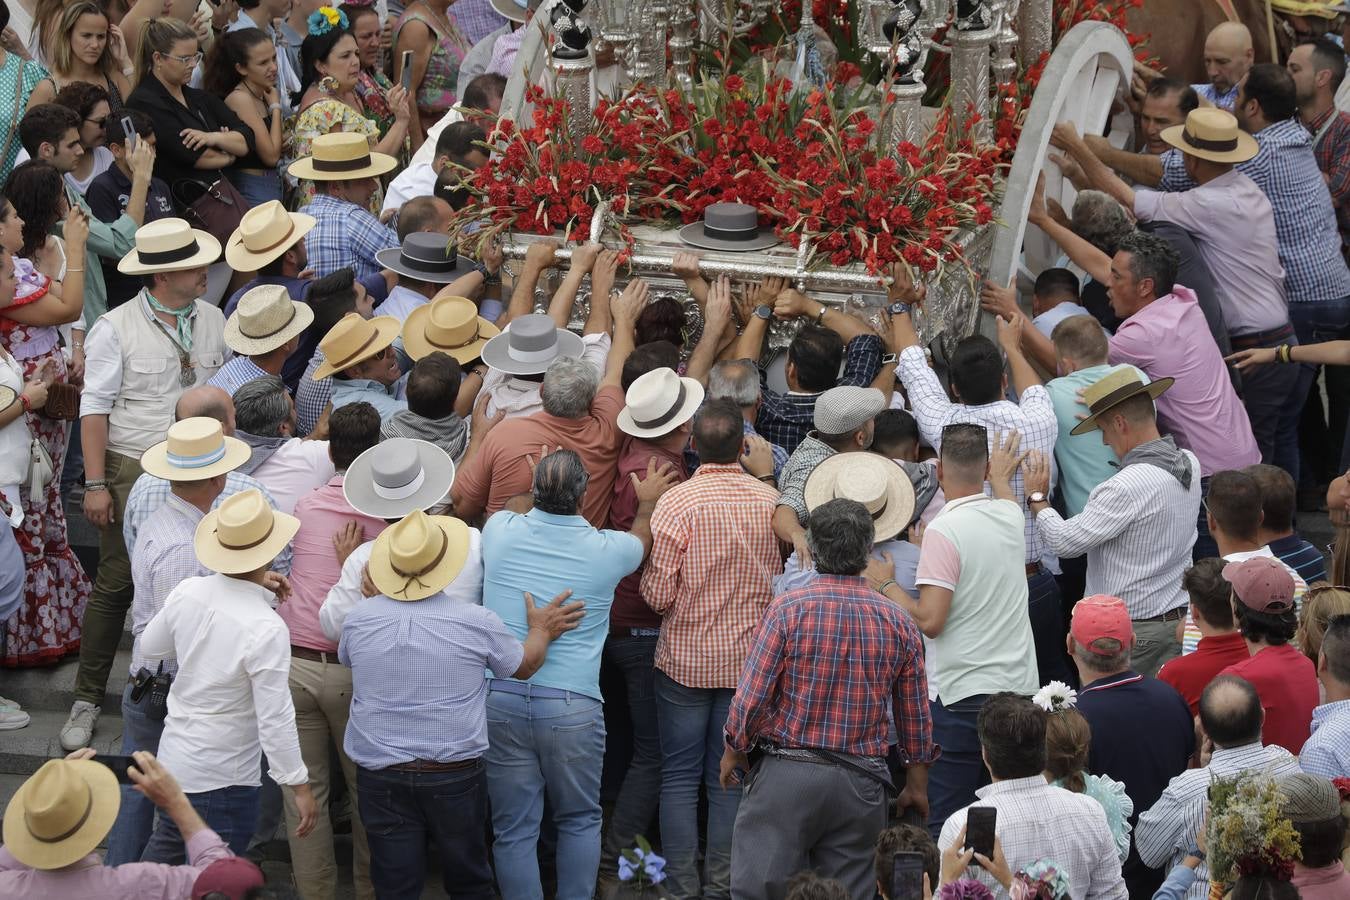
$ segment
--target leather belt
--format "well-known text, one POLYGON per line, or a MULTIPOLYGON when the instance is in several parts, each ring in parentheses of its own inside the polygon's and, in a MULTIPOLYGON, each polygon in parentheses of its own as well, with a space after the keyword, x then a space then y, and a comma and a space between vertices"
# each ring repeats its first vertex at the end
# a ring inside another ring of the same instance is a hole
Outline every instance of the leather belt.
POLYGON ((1041 573, 1042 568, 1040 562, 1031 562, 1025 564, 1025 573, 1027 577, 1032 577, 1041 573))
POLYGON ((1180 620, 1185 618, 1189 606, 1184 605, 1177 607, 1162 614, 1150 617, 1133 620, 1140 622, 1167 622, 1180 620))
POLYGON ((660 627, 619 627, 617 626, 610 629, 609 636, 617 638, 644 638, 659 637, 660 633, 660 627))
POLYGON ((441 762, 419 759, 387 767, 386 771, 411 772, 438 772, 462 770, 475 767, 480 763, 480 756, 469 759, 447 762, 441 762))
POLYGON ((340 664, 338 658, 336 651, 330 652, 320 651, 305 647, 295 645, 291 645, 290 650, 293 657, 321 663, 327 663, 340 664))

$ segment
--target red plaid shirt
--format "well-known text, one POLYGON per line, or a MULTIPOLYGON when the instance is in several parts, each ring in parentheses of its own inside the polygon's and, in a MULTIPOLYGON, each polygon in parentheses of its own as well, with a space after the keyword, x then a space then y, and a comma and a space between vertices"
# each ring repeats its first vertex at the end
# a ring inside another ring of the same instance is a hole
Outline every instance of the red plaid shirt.
POLYGON ((894 716, 900 753, 907 763, 930 763, 939 755, 933 742, 922 641, 916 626, 902 609, 871 590, 862 576, 819 575, 809 586, 784 593, 771 605, 758 632, 728 713, 725 732, 727 746, 744 753, 760 738, 785 747, 828 750, 870 757, 884 756, 889 742, 889 719, 894 716))
POLYGON ((739 464, 703 464, 689 480, 672 488, 659 500, 650 522, 654 544, 641 581, 641 592, 648 605, 663 617, 654 666, 684 687, 734 689, 757 628, 772 599, 772 579, 782 572, 782 559, 771 521, 779 493, 746 473, 739 464))
POLYGON ((1350 252, 1350 115, 1333 107, 1306 126, 1313 135, 1313 147, 1317 165, 1326 178, 1336 214, 1338 227, 1341 235, 1343 253, 1350 252))

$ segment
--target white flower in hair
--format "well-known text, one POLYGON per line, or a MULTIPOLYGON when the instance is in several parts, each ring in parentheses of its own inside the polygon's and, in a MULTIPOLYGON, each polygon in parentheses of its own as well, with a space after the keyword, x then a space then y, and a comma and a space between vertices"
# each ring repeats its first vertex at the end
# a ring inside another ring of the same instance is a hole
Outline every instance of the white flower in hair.
POLYGON ((1067 684, 1059 681, 1053 681, 1043 687, 1031 698, 1035 704, 1044 710, 1052 713, 1076 707, 1077 692, 1067 684))

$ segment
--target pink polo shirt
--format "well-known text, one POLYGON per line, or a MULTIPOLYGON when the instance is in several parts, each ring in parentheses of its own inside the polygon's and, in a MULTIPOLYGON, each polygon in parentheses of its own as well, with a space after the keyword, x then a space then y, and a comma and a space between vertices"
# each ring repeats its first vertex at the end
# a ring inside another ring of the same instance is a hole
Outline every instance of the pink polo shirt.
POLYGON ((133 863, 117 866, 105 866, 95 852, 70 865, 52 870, 36 870, 21 863, 6 849, 0 846, 0 896, 14 900, 60 900, 64 898, 96 898, 100 900, 143 900, 155 897, 188 897, 200 873, 212 863, 233 855, 218 835, 210 829, 203 829, 188 839, 185 849, 189 864, 175 866, 153 863, 133 863))
POLYGON ((334 549, 333 536, 349 522, 356 521, 361 525, 364 541, 371 541, 387 527, 385 520, 360 514, 346 502, 343 492, 343 474, 337 474, 323 485, 302 496, 295 504, 294 513, 301 524, 292 542, 293 559, 290 577, 293 593, 289 599, 278 606, 277 611, 289 628, 291 645, 335 654, 338 645, 326 637, 319 624, 319 612, 328 592, 338 581, 342 570, 334 549))
POLYGON ((1146 372, 1152 381, 1171 376, 1176 382, 1156 400, 1161 427, 1173 435, 1178 446, 1191 450, 1199 459, 1202 476, 1259 463, 1261 459, 1245 408, 1233 389, 1224 362, 1193 291, 1177 284, 1171 294, 1158 298, 1125 320, 1110 339, 1109 361, 1113 364, 1132 364, 1146 372))

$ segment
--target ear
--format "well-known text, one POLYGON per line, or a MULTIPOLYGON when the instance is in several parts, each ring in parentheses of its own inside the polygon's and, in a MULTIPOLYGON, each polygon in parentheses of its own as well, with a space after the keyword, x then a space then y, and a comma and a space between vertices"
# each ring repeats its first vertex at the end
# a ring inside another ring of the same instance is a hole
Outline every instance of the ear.
POLYGON ((940 484, 943 482, 944 478, 943 464, 939 454, 935 468, 935 475, 940 484))
POLYGON ((38 146, 37 159, 49 160, 55 155, 55 146, 48 142, 43 142, 38 146))

